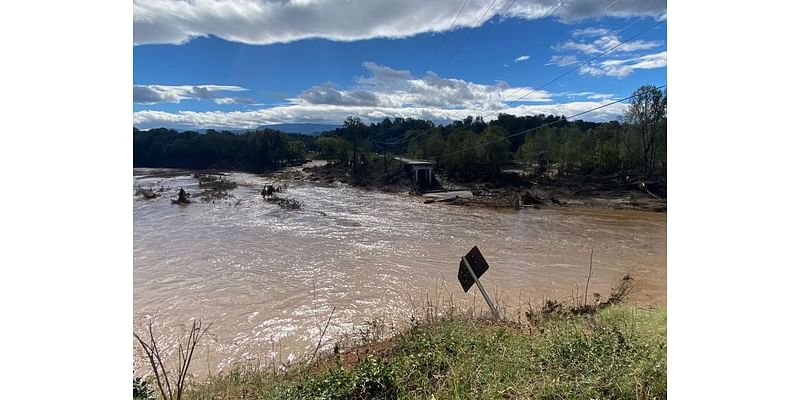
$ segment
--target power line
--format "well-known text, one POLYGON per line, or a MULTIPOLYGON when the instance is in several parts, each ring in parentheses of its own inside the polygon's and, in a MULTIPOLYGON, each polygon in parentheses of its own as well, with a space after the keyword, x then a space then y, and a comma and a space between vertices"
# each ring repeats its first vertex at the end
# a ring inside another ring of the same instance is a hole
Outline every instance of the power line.
MULTIPOLYGON (((609 49, 592 58, 570 70, 552 79, 544 84, 529 91, 507 105, 508 106, 518 102, 528 95, 547 86, 573 72, 584 65, 612 51, 627 42, 634 39, 664 21, 660 21, 645 29, 633 36, 621 42, 609 49)), ((554 5, 550 10, 558 10, 569 0, 565 0, 554 5), (554 7, 558 6, 558 8, 554 7)), ((424 134, 433 129, 433 128, 421 133, 424 134)), ((522 89, 518 89, 513 92, 517 93, 522 89)), ((406 143, 410 142, 410 139, 406 139, 406 143)), ((423 125, 421 124, 417 128, 423 125)))
MULTIPOLYGON (((523 99, 528 95, 538 90, 540 90, 556 81, 561 79, 583 66, 595 60, 600 57, 609 53, 619 47, 643 34, 656 26, 657 26, 665 22, 663 21, 659 21, 651 25, 619 43, 571 69, 552 79, 530 90, 506 105, 510 106, 518 102, 523 99)), ((435 127, 421 133, 424 134, 434 129, 435 127)), ((410 142, 410 139, 406 139, 406 143, 410 142)), ((519 92, 518 88, 515 92, 519 92)), ((493 110, 497 112, 501 110, 493 110)), ((423 125, 422 123, 418 127, 423 125)))
POLYGON ((537 87, 532 89, 510 103, 508 103, 509 106, 519 101, 529 94, 541 89, 571 73, 583 66, 612 51, 624 44, 643 34, 656 26, 665 22, 663 21, 659 21, 632 36, 627 39, 622 41, 616 45, 606 50, 586 61, 567 71, 556 77, 537 87))
MULTIPOLYGON (((451 23, 450 28, 446 31, 448 32, 452 31, 458 19, 461 15, 463 11, 466 6, 470 1, 471 0, 465 0, 465 1, 460 9, 458 13, 451 23)), ((439 45, 436 50, 433 54, 434 55, 438 54, 441 49, 441 48, 446 40, 446 35, 442 35, 442 39, 439 41, 439 45)), ((430 61, 427 68, 426 66, 426 70, 429 70, 430 66, 430 61)))
MULTIPOLYGON (((507 13, 510 8, 515 4, 517 0, 513 0, 508 3, 508 5, 499 15, 501 20, 507 13)), ((473 51, 477 48, 479 44, 486 36, 487 35, 482 35, 479 39, 475 41, 475 44, 473 44, 472 49, 473 51)), ((488 28, 487 29, 491 28, 491 24, 488 28)))
MULTIPOLYGON (((570 0, 563 0, 556 3, 549 9, 541 19, 545 19, 550 17, 553 15, 566 4, 570 0)), ((478 75, 483 75, 494 68, 496 68, 498 64, 490 63, 483 69, 482 69, 478 75)), ((519 42, 528 36, 532 31, 527 29, 522 35, 516 38, 514 42, 519 42)), ((511 47, 507 47, 505 52, 498 57, 496 57, 496 61, 506 57, 510 54, 511 47)))
MULTIPOLYGON (((513 105, 521 100, 526 96, 549 85, 573 72, 583 66, 609 53, 624 44, 634 39, 660 24, 664 23, 664 21, 658 21, 632 36, 622 41, 616 45, 606 50, 586 61, 537 87, 530 90, 510 103, 507 104, 507 106, 513 105)), ((406 144, 410 142, 413 138, 408 138, 397 142, 391 143, 392 145, 406 144)), ((562 7, 569 0, 565 0, 554 5, 550 10, 552 10, 557 6, 556 11, 562 7)), ((415 130, 429 122, 425 120, 412 130, 415 130)), ((419 135, 423 135, 431 131, 437 127, 435 126, 423 132, 419 135)), ((493 1, 488 8, 484 11, 484 16, 495 2, 493 1)), ((634 24, 630 24, 618 33, 627 29, 634 24)), ((662 6, 659 6, 650 11, 656 10, 662 6)), ((518 89, 514 92, 517 92, 521 89, 518 89)))
MULTIPOLYGON (((555 124, 564 120, 568 120, 585 114, 593 112, 598 110, 630 99, 637 96, 637 94, 632 95, 588 110, 583 111, 561 119, 532 128, 525 130, 506 136, 501 139, 498 139, 477 145, 438 156, 440 158, 485 146, 489 144, 500 142, 516 136, 524 134, 555 124)), ((659 90, 666 87, 666 84, 655 88, 659 90)))
POLYGON ((459 52, 464 45, 469 39, 474 32, 476 27, 478 27, 483 23, 483 19, 491 8, 493 7, 497 0, 493 0, 492 2, 484 11, 475 27, 472 28, 465 39, 453 54, 445 65, 442 71, 442 75, 454 58, 459 52))
MULTIPOLYGON (((633 39, 652 28, 652 26, 638 33, 632 37, 627 39, 610 49, 589 60, 584 64, 588 63, 612 51, 624 43, 633 39)), ((540 87, 534 89, 524 95, 523 97, 556 81, 567 75, 576 69, 577 69, 584 65, 579 65, 572 70, 565 73, 540 87)), ((635 21, 615 33, 618 35, 637 23, 639 21, 635 21)), ((557 11, 566 4, 570 0, 566 0, 560 3, 557 3, 558 7, 554 12, 557 11)), ((663 7, 660 5, 646 12, 649 13, 663 7)), ((481 74, 492 69, 492 64, 486 69, 482 70, 481 74)), ((617 2, 615 1, 605 8, 607 9, 615 3, 617 2)), ((513 104, 521 99, 518 99, 509 104, 513 104)), ((508 52, 502 55, 504 57, 508 55, 508 52)), ((548 18, 547 14, 542 18, 548 18)), ((655 24, 664 23, 661 21, 655 24)), ((518 88, 515 92, 519 92, 518 88)), ((494 64, 495 69, 497 64, 494 64)), ((526 34, 531 32, 527 31, 526 34)), ((524 34, 520 39, 524 37, 524 34)))
MULTIPOLYGON (((465 39, 453 54, 441 72, 443 75, 449 65, 464 45, 469 39, 475 30, 474 26, 469 32, 465 39)), ((493 0, 491 4, 485 9, 478 21, 476 27, 479 27, 482 23, 484 18, 489 10, 493 7, 497 0, 493 0)), ((451 24, 451 30, 463 11, 469 0, 466 0, 458 14, 451 24)), ((429 121, 422 121, 421 123, 412 129, 414 131, 426 124, 429 121)), ((399 144, 404 141, 406 143, 410 142, 410 139, 406 140, 405 139, 391 144, 399 144)), ((504 12, 505 13, 517 0, 513 0, 509 5, 504 12)), ((444 42, 444 38, 440 43, 439 49, 444 42)), ((380 143, 381 144, 389 144, 388 142, 380 143)))

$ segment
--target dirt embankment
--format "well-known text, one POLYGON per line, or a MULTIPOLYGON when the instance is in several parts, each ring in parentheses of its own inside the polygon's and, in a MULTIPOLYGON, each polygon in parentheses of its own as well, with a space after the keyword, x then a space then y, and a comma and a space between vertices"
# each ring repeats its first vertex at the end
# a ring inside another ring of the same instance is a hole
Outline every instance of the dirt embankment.
POLYGON ((557 178, 542 177, 526 180, 521 184, 505 184, 501 182, 478 183, 466 185, 475 196, 473 199, 466 199, 456 203, 486 205, 502 207, 577 207, 626 209, 661 212, 666 212, 667 207, 666 184, 665 179, 648 179, 627 175, 577 175, 557 178))
MULTIPOLYGON (((426 204, 440 202, 454 205, 505 208, 580 207, 626 209, 665 212, 667 207, 665 178, 646 178, 639 176, 617 174, 609 175, 575 175, 563 177, 532 177, 513 174, 504 174, 498 178, 480 179, 469 182, 452 182, 440 174, 435 177, 446 192, 432 194, 425 199, 426 204)), ((415 192, 406 172, 398 171, 389 174, 369 173, 354 181, 350 168, 320 165, 295 171, 289 175, 293 179, 330 184, 341 182, 364 188, 394 192, 415 192)))
POLYGON ((358 176, 354 179, 351 167, 336 165, 318 165, 303 168, 301 173, 294 173, 290 175, 292 178, 306 181, 330 184, 340 182, 369 190, 380 190, 388 192, 413 192, 412 184, 406 172, 398 168, 392 168, 388 172, 384 172, 382 168, 372 168, 360 171, 358 176))

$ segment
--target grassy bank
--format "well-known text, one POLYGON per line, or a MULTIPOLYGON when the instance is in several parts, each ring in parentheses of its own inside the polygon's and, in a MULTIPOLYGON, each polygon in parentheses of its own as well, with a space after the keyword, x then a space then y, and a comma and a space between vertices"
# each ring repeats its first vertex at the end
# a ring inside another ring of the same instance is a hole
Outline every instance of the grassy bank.
POLYGON ((185 398, 190 399, 393 399, 502 399, 525 398, 561 399, 666 399, 666 309, 645 310, 622 305, 613 305, 589 316, 561 313, 535 318, 536 324, 495 323, 476 319, 450 318, 431 324, 418 324, 389 340, 369 343, 346 352, 335 354, 311 366, 295 366, 282 373, 239 367, 192 388, 185 398))

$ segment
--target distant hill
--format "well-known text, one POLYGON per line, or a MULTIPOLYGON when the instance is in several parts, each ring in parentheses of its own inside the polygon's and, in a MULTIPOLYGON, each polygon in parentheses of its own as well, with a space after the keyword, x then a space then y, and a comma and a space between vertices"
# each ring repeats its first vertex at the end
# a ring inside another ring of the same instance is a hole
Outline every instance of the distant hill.
POLYGON ((263 129, 267 128, 281 131, 289 133, 300 133, 315 136, 322 132, 336 129, 342 127, 342 125, 324 124, 302 123, 286 123, 282 124, 277 124, 260 126, 256 129, 263 129))

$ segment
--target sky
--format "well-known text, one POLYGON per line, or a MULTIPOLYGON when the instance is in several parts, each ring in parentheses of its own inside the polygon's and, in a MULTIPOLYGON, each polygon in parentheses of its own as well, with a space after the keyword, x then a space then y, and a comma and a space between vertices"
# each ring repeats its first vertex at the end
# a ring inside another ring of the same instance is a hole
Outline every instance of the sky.
MULTIPOLYGON (((397 117, 422 118, 444 123, 480 115, 488 122, 501 113, 520 115, 552 114, 570 116, 631 95, 641 84, 666 85, 667 24, 665 0, 368 0, 261 0, 133 0, 133 123, 140 129, 163 127, 178 129, 243 129, 279 123, 312 123, 340 125, 347 116, 356 116, 369 123, 397 117)), ((601 121, 620 119, 626 108, 624 101, 579 117, 584 120, 601 121)))

